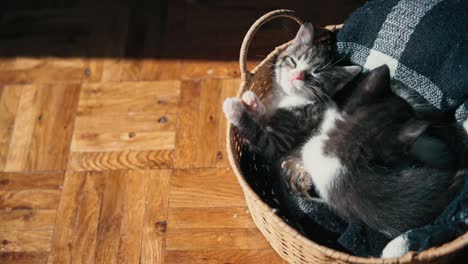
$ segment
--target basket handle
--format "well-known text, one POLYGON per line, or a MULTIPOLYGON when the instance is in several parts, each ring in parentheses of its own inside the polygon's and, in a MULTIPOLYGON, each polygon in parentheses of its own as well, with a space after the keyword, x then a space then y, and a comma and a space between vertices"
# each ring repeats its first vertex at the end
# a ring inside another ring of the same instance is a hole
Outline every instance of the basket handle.
POLYGON ((281 17, 285 17, 290 18, 294 20, 300 25, 302 25, 302 21, 296 16, 294 11, 285 9, 282 9, 269 12, 258 19, 255 22, 250 28, 243 40, 242 45, 240 51, 240 56, 239 60, 242 83, 248 82, 253 74, 247 69, 247 57, 248 49, 253 38, 258 29, 263 25, 269 21, 273 19, 281 17))

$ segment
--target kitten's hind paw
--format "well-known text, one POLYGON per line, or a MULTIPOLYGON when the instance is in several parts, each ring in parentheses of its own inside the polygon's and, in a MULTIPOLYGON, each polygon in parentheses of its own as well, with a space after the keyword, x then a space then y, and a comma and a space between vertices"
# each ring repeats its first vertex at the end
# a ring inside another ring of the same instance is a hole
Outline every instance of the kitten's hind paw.
POLYGON ((265 112, 265 107, 257 96, 256 94, 251 91, 246 91, 242 96, 242 100, 246 107, 248 111, 253 113, 257 115, 263 115, 265 112))
POLYGON ((296 157, 289 157, 281 163, 281 173, 292 191, 302 194, 303 196, 311 198, 312 197, 311 192, 313 192, 312 184, 312 180, 309 174, 304 170, 302 160, 296 157))
POLYGON ((386 245, 382 252, 381 258, 395 258, 400 257, 404 255, 408 252, 410 251, 409 243, 408 238, 406 234, 402 234, 391 241, 386 245))
POLYGON ((223 106, 223 113, 224 111, 226 117, 233 125, 237 126, 240 124, 240 120, 243 113, 244 113, 245 109, 244 105, 240 99, 236 98, 229 98, 224 101, 223 106))

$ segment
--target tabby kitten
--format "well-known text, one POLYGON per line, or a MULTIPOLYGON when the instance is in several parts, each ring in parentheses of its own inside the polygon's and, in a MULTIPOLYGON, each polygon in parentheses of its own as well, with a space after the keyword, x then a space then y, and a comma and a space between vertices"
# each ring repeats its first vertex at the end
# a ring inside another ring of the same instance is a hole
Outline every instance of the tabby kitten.
POLYGON ((457 168, 444 166, 430 166, 417 158, 418 156, 411 153, 413 146, 421 136, 431 128, 437 128, 437 124, 432 126, 429 122, 416 119, 416 114, 409 103, 391 91, 389 70, 386 65, 371 71, 368 75, 358 86, 348 101, 339 109, 331 103, 327 108, 318 130, 302 147, 302 158, 307 175, 322 199, 341 216, 346 219, 359 219, 373 229, 381 232, 389 237, 395 237, 403 232, 432 222, 453 198, 460 187, 461 182, 457 181, 457 168))
POLYGON ((234 98, 229 98, 224 101, 223 110, 228 120, 237 128, 240 133, 249 143, 252 150, 270 160, 275 160, 296 148, 308 137, 321 121, 323 109, 333 95, 352 79, 361 72, 361 68, 357 66, 336 66, 329 51, 323 46, 313 45, 314 35, 313 26, 309 23, 305 23, 300 28, 291 45, 277 57, 274 69, 273 92, 265 106, 253 92, 249 91, 242 95, 242 99, 234 98))

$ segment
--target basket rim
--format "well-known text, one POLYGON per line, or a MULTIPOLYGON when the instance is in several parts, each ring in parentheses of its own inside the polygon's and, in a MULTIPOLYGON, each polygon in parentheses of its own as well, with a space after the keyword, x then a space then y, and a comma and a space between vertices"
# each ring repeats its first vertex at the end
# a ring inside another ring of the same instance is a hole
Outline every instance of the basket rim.
MULTIPOLYGON (((227 121, 226 144, 229 162, 244 193, 245 198, 247 199, 246 192, 250 196, 256 198, 252 201, 264 211, 270 210, 273 221, 284 227, 285 232, 290 232, 294 238, 297 238, 304 246, 313 248, 318 250, 327 256, 340 260, 348 262, 365 264, 372 263, 410 263, 413 261, 422 261, 433 260, 455 252, 467 246, 468 244, 468 231, 464 234, 453 240, 439 246, 429 248, 419 253, 412 251, 398 258, 387 258, 387 259, 371 257, 370 258, 357 256, 352 255, 323 246, 307 238, 294 229, 276 214, 272 212, 272 208, 267 205, 252 189, 244 177, 232 152, 233 147, 231 140, 233 128, 231 123, 227 121)), ((256 74, 258 70, 266 65, 270 59, 276 56, 290 45, 292 41, 286 43, 277 47, 250 72, 252 77, 256 74)), ((252 78, 247 78, 241 82, 235 97, 240 98, 242 92, 248 89, 252 78)))

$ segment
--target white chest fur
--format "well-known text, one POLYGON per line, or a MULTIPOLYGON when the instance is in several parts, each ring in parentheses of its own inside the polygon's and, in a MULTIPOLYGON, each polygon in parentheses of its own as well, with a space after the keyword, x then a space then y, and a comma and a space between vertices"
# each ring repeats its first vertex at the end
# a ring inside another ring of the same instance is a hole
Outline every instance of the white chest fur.
POLYGON ((310 138, 304 146, 302 150, 302 159, 306 170, 312 178, 312 180, 320 196, 326 201, 327 201, 329 197, 328 193, 330 188, 339 175, 340 171, 345 169, 339 159, 334 156, 325 155, 323 148, 325 143, 328 139, 328 132, 334 128, 336 120, 342 119, 336 108, 333 107, 326 110, 324 117, 319 129, 319 133, 310 138))
POLYGON ((312 102, 304 98, 295 96, 285 96, 281 98, 278 104, 278 108, 287 108, 292 107, 299 106, 311 103, 312 102))

